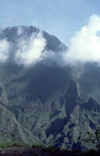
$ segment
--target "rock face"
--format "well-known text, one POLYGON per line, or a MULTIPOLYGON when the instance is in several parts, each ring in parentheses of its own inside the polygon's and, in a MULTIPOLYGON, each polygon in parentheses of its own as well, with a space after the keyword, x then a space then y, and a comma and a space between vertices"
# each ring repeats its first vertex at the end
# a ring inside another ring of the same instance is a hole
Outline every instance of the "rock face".
POLYGON ((89 144, 83 143, 83 139, 87 138, 87 130, 93 134, 98 127, 100 127, 100 67, 96 63, 92 63, 80 64, 75 67, 66 66, 62 67, 58 58, 59 63, 54 61, 54 58, 58 53, 57 58, 60 52, 68 48, 60 42, 56 37, 50 35, 44 31, 42 33, 42 37, 37 35, 39 33, 39 29, 32 27, 22 27, 6 28, 0 32, 0 44, 3 42, 8 45, 8 41, 11 46, 10 51, 5 58, 5 56, 2 58, 5 60, 0 62, 0 136, 1 140, 14 141, 20 140, 20 141, 31 144, 35 143, 44 144, 47 146, 52 145, 59 146, 63 148, 82 148, 89 147, 89 144), (34 40, 33 36, 35 36, 42 41, 46 41, 46 45, 41 54, 41 61, 36 61, 36 63, 29 66, 24 66, 25 62, 25 57, 21 53, 22 60, 16 61, 15 56, 17 51, 19 55, 21 51, 22 52, 31 46, 30 45, 29 41, 33 43, 33 40, 37 45, 39 40, 34 40), (45 60, 44 54, 53 55, 53 58, 49 57, 45 60), (19 42, 26 44, 18 49, 19 42), (24 63, 20 63, 18 62, 23 61, 24 63), (44 61, 42 58, 44 56, 44 61), (45 52, 49 51, 49 53, 45 52))

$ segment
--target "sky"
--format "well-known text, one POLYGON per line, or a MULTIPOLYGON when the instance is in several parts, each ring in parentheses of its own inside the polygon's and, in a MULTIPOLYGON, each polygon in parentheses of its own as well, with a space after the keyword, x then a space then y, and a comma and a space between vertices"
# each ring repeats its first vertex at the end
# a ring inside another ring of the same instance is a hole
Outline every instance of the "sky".
POLYGON ((48 32, 48 33, 57 37, 65 44, 68 45, 70 40, 74 35, 75 37, 76 32, 80 30, 83 26, 87 24, 90 17, 95 14, 95 15, 100 16, 100 0, 0 0, 0 28, 3 28, 17 26, 21 25, 28 26, 35 26, 48 32))

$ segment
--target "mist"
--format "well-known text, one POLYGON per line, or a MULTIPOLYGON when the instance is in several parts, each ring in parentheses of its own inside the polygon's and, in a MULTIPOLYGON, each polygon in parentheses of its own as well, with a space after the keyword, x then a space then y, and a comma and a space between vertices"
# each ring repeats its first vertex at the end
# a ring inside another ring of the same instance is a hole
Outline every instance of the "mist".
POLYGON ((56 53, 55 51, 47 50, 46 51, 46 46, 48 46, 47 44, 47 40, 44 38, 43 33, 41 30, 37 33, 32 33, 31 36, 27 37, 27 34, 25 38, 25 36, 23 36, 24 31, 23 31, 22 27, 19 27, 17 33, 18 36, 22 35, 21 39, 20 36, 17 43, 17 50, 16 50, 14 59, 16 63, 20 65, 21 64, 22 64, 27 67, 29 67, 36 64, 36 63, 40 63, 42 60, 42 64, 43 63, 47 65, 52 65, 54 62, 57 66, 61 66, 63 61, 63 56, 62 58, 63 54, 62 56, 63 51, 59 51, 56 53))
MULTIPOLYGON (((42 32, 37 33, 39 34, 33 33, 30 37, 26 38, 23 38, 19 39, 16 52, 15 55, 15 60, 17 64, 22 64, 26 66, 29 66, 41 61, 42 60, 43 60, 45 56, 44 56, 43 52, 45 49, 46 44, 46 40, 44 38, 42 34, 42 32)), ((22 31, 18 31, 18 35, 19 33, 20 32, 22 31)))

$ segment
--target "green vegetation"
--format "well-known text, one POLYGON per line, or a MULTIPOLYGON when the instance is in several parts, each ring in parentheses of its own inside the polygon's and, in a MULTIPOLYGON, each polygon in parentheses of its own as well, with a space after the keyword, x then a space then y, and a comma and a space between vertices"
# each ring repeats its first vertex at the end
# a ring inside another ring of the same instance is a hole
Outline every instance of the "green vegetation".
POLYGON ((13 147, 13 146, 24 147, 28 147, 30 146, 22 142, 11 142, 3 141, 5 142, 0 142, 0 148, 13 147))
MULTIPOLYGON (((44 63, 38 63, 33 66, 27 68, 22 65, 19 65, 14 62, 14 54, 17 49, 17 44, 18 40, 27 39, 34 33, 40 31, 36 28, 23 27, 23 33, 21 36, 21 38, 17 36, 14 28, 8 29, 7 30, 3 29, 0 37, 3 39, 3 37, 7 39, 7 41, 11 43, 12 47, 11 55, 5 63, 0 63, 0 140, 5 140, 9 143, 1 143, 1 146, 11 145, 10 141, 14 141, 25 142, 25 144, 33 145, 33 147, 41 147, 42 145, 48 147, 51 145, 64 149, 68 148, 69 149, 87 148, 88 146, 84 147, 84 144, 82 141, 85 137, 87 135, 86 130, 93 133, 100 124, 100 67, 95 63, 78 64, 73 67, 72 66, 60 67, 60 59, 58 67, 56 63, 53 64, 51 60, 48 59, 46 64, 45 59, 44 63)), ((46 50, 49 50, 49 53, 55 52, 59 54, 59 50, 62 51, 60 47, 66 48, 56 37, 52 36, 45 32, 43 34, 47 41, 46 50)), ((94 138, 88 138, 88 142, 84 143, 87 144, 90 141, 91 148, 100 143, 94 138)))

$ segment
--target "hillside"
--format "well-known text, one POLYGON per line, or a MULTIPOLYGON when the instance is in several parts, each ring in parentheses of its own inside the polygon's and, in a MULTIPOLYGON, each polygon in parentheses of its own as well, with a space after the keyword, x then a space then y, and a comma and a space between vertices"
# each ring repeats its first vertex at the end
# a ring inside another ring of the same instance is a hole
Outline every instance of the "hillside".
POLYGON ((71 149, 72 148, 89 148, 93 147, 89 143, 85 144, 81 141, 87 137, 87 131, 89 131, 93 134, 98 127, 100 127, 100 95, 99 97, 100 89, 100 68, 97 63, 92 63, 88 62, 84 64, 84 65, 80 63, 74 66, 68 65, 64 65, 61 56, 61 52, 69 50, 60 40, 44 31, 41 32, 39 29, 31 26, 29 27, 21 26, 19 27, 15 27, 3 29, 0 33, 0 45, 1 49, 0 68, 0 126, 0 136, 1 140, 10 140, 15 141, 19 140, 26 143, 30 144, 37 143, 43 144, 47 146, 53 145, 71 149), (37 55, 30 53, 36 51, 37 51, 37 55))

